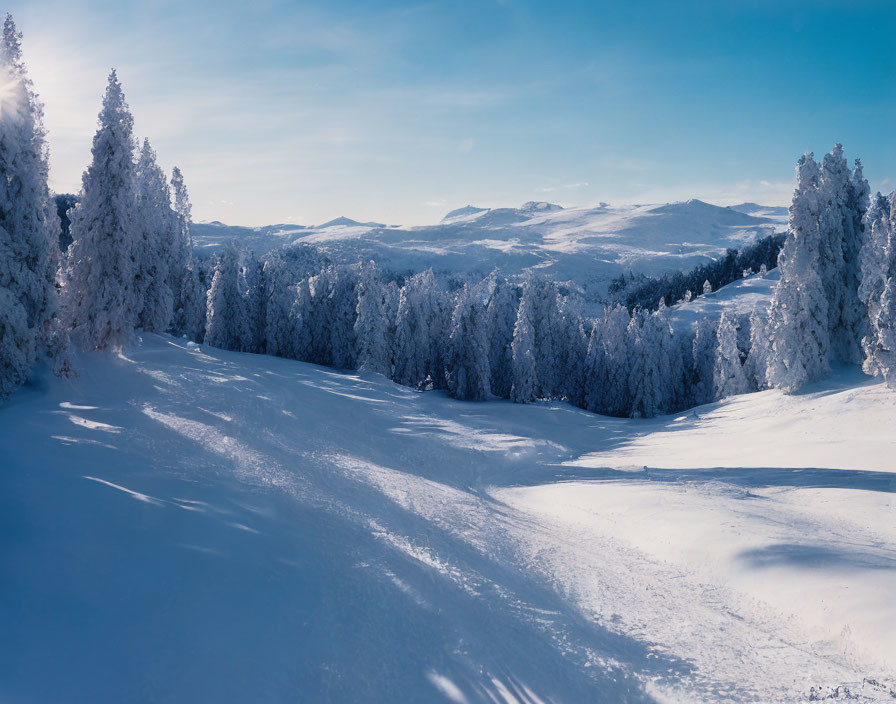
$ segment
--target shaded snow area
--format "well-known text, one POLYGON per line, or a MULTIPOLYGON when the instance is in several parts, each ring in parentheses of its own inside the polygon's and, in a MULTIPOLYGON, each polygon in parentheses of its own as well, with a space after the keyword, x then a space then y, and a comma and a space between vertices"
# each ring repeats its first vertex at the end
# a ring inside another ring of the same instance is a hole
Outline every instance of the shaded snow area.
POLYGON ((342 217, 315 227, 277 225, 258 228, 232 227, 217 223, 193 224, 192 233, 199 254, 214 252, 233 241, 261 253, 279 246, 301 243, 315 246, 339 264, 375 259, 385 270, 418 272, 432 266, 436 271, 485 275, 495 268, 508 277, 530 270, 557 281, 571 281, 586 287, 599 287, 623 272, 633 271, 653 275, 690 268, 723 255, 728 247, 737 249, 784 228, 778 209, 748 204, 728 208, 693 200, 673 204, 563 209, 550 203, 526 203, 522 207, 492 209, 469 206, 453 211, 437 225, 414 227, 387 226, 376 223, 362 223, 342 217), (755 212, 740 212, 744 206, 755 212))
POLYGON ((293 361, 200 348, 163 336, 147 335, 121 355, 91 354, 79 360, 80 378, 64 381, 43 374, 0 407, 0 624, 0 702, 245 701, 470 702, 799 702, 825 698, 893 702, 896 667, 896 445, 890 424, 896 410, 896 395, 850 371, 794 397, 767 391, 648 421, 603 418, 559 404, 466 403, 393 385, 379 377, 345 374, 293 361))

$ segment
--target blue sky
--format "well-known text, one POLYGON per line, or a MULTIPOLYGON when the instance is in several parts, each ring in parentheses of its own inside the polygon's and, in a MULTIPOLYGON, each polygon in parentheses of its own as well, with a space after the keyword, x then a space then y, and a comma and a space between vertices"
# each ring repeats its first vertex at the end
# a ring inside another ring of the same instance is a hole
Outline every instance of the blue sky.
POLYGON ((786 204, 793 186, 793 166, 802 151, 824 152, 839 140, 850 157, 861 156, 873 188, 896 188, 896 1, 879 1, 553 2, 482 0, 475 2, 252 2, 145 2, 14 0, 9 6, 25 36, 26 61, 46 106, 52 153, 52 185, 59 191, 77 190, 86 163, 107 72, 116 66, 135 116, 136 130, 152 140, 164 167, 181 166, 192 193, 195 219, 254 225, 278 222, 319 223, 338 215, 403 224, 434 223, 450 209, 467 204, 505 206, 535 199, 570 205, 669 201, 694 197, 725 204, 748 200, 786 204))

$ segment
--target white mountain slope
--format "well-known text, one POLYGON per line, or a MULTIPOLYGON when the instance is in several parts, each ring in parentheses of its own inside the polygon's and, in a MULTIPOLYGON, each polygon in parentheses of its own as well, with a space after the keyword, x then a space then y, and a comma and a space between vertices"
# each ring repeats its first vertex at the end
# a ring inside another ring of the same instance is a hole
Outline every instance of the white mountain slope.
POLYGON ((728 247, 737 248, 782 228, 779 218, 752 215, 694 200, 673 204, 565 209, 550 203, 528 203, 520 208, 481 209, 470 206, 452 212, 438 225, 418 227, 377 227, 341 218, 318 227, 272 226, 265 228, 233 228, 212 224, 194 224, 193 235, 199 250, 212 251, 234 239, 260 252, 279 245, 301 242, 319 247, 335 261, 377 260, 384 268, 400 272, 419 271, 431 266, 438 271, 486 274, 496 267, 511 276, 531 269, 560 281, 571 281, 587 287, 602 286, 618 274, 630 270, 651 274, 689 268, 723 254, 728 247))
POLYGON ((242 701, 658 702, 799 702, 826 696, 892 702, 896 657, 896 510, 896 455, 891 427, 896 395, 853 372, 789 398, 772 391, 736 398, 682 415, 645 421, 602 418, 558 404, 463 403, 398 387, 378 377, 361 377, 285 360, 192 347, 167 337, 149 335, 122 356, 91 354, 80 360, 81 377, 67 382, 43 374, 0 407, 0 624, 0 702, 242 701))

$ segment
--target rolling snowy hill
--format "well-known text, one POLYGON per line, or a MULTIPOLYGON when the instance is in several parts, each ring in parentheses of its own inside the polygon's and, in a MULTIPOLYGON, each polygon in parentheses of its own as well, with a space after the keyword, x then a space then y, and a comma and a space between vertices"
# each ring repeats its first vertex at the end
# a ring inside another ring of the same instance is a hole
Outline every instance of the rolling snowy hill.
POLYGON ((164 336, 147 335, 121 355, 94 353, 79 359, 80 377, 64 381, 42 373, 0 407, 0 538, 4 556, 0 586, 0 701, 16 702, 216 701, 681 702, 800 702, 826 697, 892 702, 896 660, 896 502, 896 445, 891 428, 896 395, 856 372, 845 372, 794 397, 767 391, 652 420, 609 419, 556 404, 465 403, 396 386, 379 377, 347 374, 287 360, 201 348, 164 336))
POLYGON ((783 228, 779 212, 769 207, 752 214, 695 200, 672 204, 564 209, 552 203, 530 202, 519 208, 488 209, 469 206, 450 212, 439 224, 420 227, 385 226, 340 218, 316 227, 277 225, 260 228, 229 227, 216 223, 193 225, 193 237, 199 251, 211 252, 234 240, 260 253, 277 246, 299 243, 314 244, 335 261, 350 262, 373 259, 392 272, 421 271, 431 266, 438 271, 486 274, 495 268, 509 276, 532 270, 558 281, 571 281, 589 289, 599 289, 619 273, 633 271, 654 275, 692 267, 783 228))

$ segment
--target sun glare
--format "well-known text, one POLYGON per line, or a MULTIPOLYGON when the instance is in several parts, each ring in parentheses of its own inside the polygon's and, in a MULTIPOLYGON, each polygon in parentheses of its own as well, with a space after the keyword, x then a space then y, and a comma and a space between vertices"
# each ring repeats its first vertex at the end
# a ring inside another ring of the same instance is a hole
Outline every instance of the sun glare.
POLYGON ((13 72, 8 69, 2 69, 0 72, 0 120, 16 120, 21 114, 24 103, 24 94, 22 82, 13 72))

